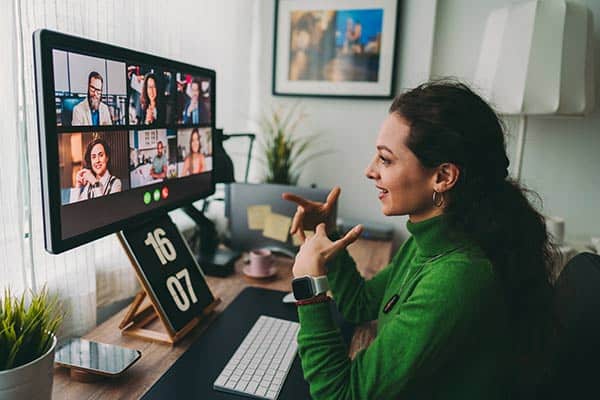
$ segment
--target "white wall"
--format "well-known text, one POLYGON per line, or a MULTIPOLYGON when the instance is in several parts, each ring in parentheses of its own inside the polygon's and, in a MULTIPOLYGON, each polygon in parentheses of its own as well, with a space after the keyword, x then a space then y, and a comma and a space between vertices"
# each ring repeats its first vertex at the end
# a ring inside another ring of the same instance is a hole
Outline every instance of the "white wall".
MULTIPOLYGON (((299 185, 315 183, 321 187, 341 186, 342 192, 338 214, 345 217, 378 222, 393 223, 399 240, 405 236, 405 217, 385 217, 381 213, 374 184, 368 181, 363 173, 375 151, 375 140, 380 124, 386 116, 391 100, 364 100, 278 97, 271 94, 272 53, 273 46, 274 2, 260 1, 261 28, 258 32, 261 49, 260 67, 252 78, 259 82, 256 93, 251 97, 257 101, 252 105, 253 114, 272 104, 292 104, 300 99, 309 116, 305 132, 322 132, 323 147, 333 152, 306 164, 299 185)), ((397 45, 397 93, 402 88, 411 87, 427 79, 430 71, 436 4, 436 0, 405 0, 400 10, 400 30, 397 45)), ((254 167, 252 177, 259 180, 261 170, 254 167)))
MULTIPOLYGON (((404 217, 387 218, 381 214, 373 185, 363 176, 363 171, 373 153, 375 137, 380 124, 387 112, 390 101, 276 97, 271 94, 271 86, 274 6, 272 2, 260 2, 260 48, 259 76, 253 75, 251 79, 258 81, 257 93, 251 95, 252 114, 271 103, 289 104, 300 100, 308 112, 310 124, 305 131, 316 130, 323 132, 324 145, 335 152, 306 165, 300 184, 315 183, 320 186, 340 185, 343 189, 339 215, 372 221, 393 223, 397 233, 397 239, 406 236, 404 217)), ((597 109, 590 117, 575 119, 530 119, 523 166, 523 182, 542 196, 544 214, 563 216, 566 220, 567 238, 579 242, 588 241, 590 235, 600 235, 600 132, 600 113, 597 109)), ((474 74, 486 18, 492 9, 509 4, 512 0, 489 0, 483 1, 461 0, 427 1, 405 0, 401 9, 396 94, 432 76, 455 76, 470 82, 474 74)), ((578 0, 590 8, 595 16, 596 60, 600 59, 598 39, 600 28, 600 0, 578 0)), ((515 151, 511 136, 516 135, 516 120, 507 119, 509 137, 508 152, 512 160, 515 151)), ((253 178, 258 179, 259 175, 255 164, 253 178)))
MULTIPOLYGON (((589 242, 590 235, 600 236, 600 112, 597 101, 596 109, 590 116, 583 118, 529 118, 522 173, 523 182, 541 195, 544 205, 542 212, 547 215, 556 215, 565 218, 567 239, 578 242, 589 242)), ((483 1, 461 0, 446 0, 439 2, 432 69, 432 75, 451 75, 470 80, 474 75, 486 18, 491 10, 510 4, 511 0, 489 0, 483 1)), ((585 4, 593 12, 595 23, 595 32, 596 72, 600 58, 600 0, 577 0, 573 2, 585 4)), ((514 120, 509 120, 511 139, 516 136, 516 124, 514 120)), ((600 95, 598 82, 600 74, 596 74, 596 97, 600 95)), ((514 154, 514 144, 510 142, 509 154, 514 154)))

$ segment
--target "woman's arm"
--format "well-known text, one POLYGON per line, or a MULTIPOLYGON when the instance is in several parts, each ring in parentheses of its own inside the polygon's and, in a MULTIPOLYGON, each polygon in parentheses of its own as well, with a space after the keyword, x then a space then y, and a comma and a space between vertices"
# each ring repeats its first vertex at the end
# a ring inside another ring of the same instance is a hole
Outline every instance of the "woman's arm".
POLYGON ((203 154, 199 154, 199 163, 198 173, 200 173, 204 171, 204 169, 205 159, 203 154))
POLYGON ((312 399, 385 399, 398 398, 412 382, 432 374, 451 356, 458 343, 463 342, 474 325, 472 321, 479 320, 494 293, 490 265, 476 265, 468 263, 438 265, 434 272, 423 276, 407 299, 393 309, 393 315, 380 329, 376 338, 367 349, 359 352, 353 361, 348 358, 347 349, 331 316, 328 305, 324 303, 299 306, 298 310, 301 326, 298 337, 299 353, 305 378, 309 382, 312 399))
POLYGON ((189 155, 184 159, 184 163, 182 172, 182 176, 188 176, 190 173, 190 166, 191 162, 190 159, 190 155, 189 155))
POLYGON ((328 268, 327 275, 330 286, 332 292, 338 308, 346 320, 355 323, 360 323, 376 319, 378 312, 393 263, 386 267, 369 280, 362 278, 357 270, 355 262, 350 255, 347 250, 342 250, 333 261, 328 264, 328 268))

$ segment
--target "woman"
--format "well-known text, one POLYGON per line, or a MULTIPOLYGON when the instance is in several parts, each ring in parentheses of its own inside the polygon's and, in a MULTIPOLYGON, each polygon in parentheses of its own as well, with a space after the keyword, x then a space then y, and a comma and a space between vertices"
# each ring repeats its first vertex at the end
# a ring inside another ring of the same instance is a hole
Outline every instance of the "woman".
POLYGON ((190 152, 185 158, 183 167, 182 176, 187 176, 191 174, 196 174, 200 173, 204 170, 204 166, 205 162, 204 156, 201 152, 201 140, 198 128, 194 128, 191 133, 190 137, 189 146, 190 152))
MULTIPOLYGON (((543 217, 531 206, 518 184, 508 179, 508 166, 502 125, 493 110, 477 95, 461 83, 438 81, 421 85, 395 99, 378 135, 375 155, 365 174, 375 182, 383 215, 408 215, 407 229, 412 235, 403 245, 389 265, 368 282, 362 279, 344 248, 359 236, 361 227, 356 227, 340 240, 333 242, 325 234, 335 229, 329 213, 339 194, 339 189, 334 189, 325 203, 311 202, 287 193, 283 197, 299 204, 290 230, 304 240, 293 267, 294 277, 327 275, 334 299, 345 318, 356 323, 378 319, 378 333, 374 341, 351 360, 330 314, 325 293, 299 303, 298 310, 301 327, 298 337, 299 353, 313 399, 484 399, 515 398, 522 389, 508 385, 521 377, 520 371, 540 371, 546 335, 550 330, 551 289, 549 281, 550 250, 543 217), (316 235, 306 240, 302 231, 316 226, 316 235)), ((536 384, 536 377, 529 376, 530 383, 536 384)))
POLYGON ((115 176, 111 175, 110 170, 111 153, 109 145, 103 139, 97 138, 88 144, 84 157, 85 163, 85 167, 76 173, 76 187, 71 190, 71 202, 81 201, 119 192, 122 190, 121 180, 115 176))
POLYGON ((143 124, 148 125, 156 123, 159 116, 158 114, 157 105, 158 90, 155 76, 152 72, 145 75, 141 96, 141 105, 142 117, 138 120, 143 124))

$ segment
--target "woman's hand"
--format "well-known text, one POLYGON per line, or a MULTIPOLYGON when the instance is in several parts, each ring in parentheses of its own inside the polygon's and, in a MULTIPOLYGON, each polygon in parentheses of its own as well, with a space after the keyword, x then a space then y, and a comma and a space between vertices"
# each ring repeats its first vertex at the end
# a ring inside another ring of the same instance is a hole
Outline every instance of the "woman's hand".
POLYGON ((76 188, 80 188, 84 186, 89 183, 91 185, 95 184, 97 181, 96 177, 93 174, 89 169, 84 168, 77 172, 76 179, 76 188))
POLYGON ((149 105, 146 111, 146 115, 145 122, 147 124, 152 124, 155 120, 155 110, 156 110, 155 106, 151 105, 149 105))
POLYGON ((337 186, 332 189, 324 203, 309 200, 287 192, 282 194, 283 199, 295 202, 298 206, 291 225, 290 233, 294 236, 297 232, 303 242, 305 238, 304 230, 314 230, 317 225, 321 223, 325 223, 326 231, 330 233, 335 229, 335 217, 332 212, 334 208, 341 191, 337 186))
POLYGON ((294 277, 309 275, 314 277, 326 275, 326 269, 325 264, 337 254, 341 250, 345 248, 357 239, 362 231, 362 226, 358 225, 353 228, 342 238, 333 243, 327 236, 324 223, 317 225, 315 235, 305 240, 298 253, 295 258, 293 269, 293 273, 294 277))

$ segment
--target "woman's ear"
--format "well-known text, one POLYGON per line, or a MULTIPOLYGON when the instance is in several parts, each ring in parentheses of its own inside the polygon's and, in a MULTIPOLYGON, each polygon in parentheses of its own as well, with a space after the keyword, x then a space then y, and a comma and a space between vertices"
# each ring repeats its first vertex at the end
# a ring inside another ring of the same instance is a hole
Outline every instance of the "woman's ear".
POLYGON ((433 189, 438 192, 442 193, 452 189, 455 185, 458 179, 460 174, 460 170, 455 164, 451 163, 443 163, 437 167, 434 176, 435 180, 433 189))

